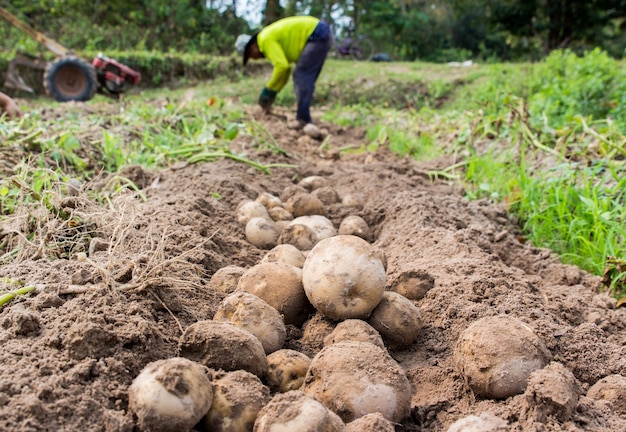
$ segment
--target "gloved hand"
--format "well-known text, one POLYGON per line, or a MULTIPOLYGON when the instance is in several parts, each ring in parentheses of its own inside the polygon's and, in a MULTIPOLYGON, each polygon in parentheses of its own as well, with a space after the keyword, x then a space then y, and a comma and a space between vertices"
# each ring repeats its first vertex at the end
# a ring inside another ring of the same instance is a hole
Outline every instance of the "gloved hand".
POLYGON ((264 87, 259 97, 258 104, 266 111, 270 111, 276 97, 277 92, 267 88, 268 87, 264 87))

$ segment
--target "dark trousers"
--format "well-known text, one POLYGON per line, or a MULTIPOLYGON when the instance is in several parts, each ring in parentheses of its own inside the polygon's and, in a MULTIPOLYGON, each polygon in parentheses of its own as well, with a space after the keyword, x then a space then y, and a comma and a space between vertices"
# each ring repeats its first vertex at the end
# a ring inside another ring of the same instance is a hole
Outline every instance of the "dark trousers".
POLYGON ((300 56, 293 73, 294 86, 298 105, 296 118, 306 123, 311 123, 310 106, 312 102, 316 82, 332 44, 332 34, 328 26, 325 22, 321 21, 305 46, 300 56))

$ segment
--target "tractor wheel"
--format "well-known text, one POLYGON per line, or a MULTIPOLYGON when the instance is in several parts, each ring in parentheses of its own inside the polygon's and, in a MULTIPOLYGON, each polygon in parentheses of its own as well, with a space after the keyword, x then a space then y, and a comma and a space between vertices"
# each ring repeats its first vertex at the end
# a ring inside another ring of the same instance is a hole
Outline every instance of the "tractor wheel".
POLYGON ((49 63, 44 72, 44 86, 48 94, 56 100, 60 102, 73 101, 86 101, 91 99, 95 95, 97 88, 97 79, 96 72, 92 65, 77 57, 73 56, 66 56, 49 63))

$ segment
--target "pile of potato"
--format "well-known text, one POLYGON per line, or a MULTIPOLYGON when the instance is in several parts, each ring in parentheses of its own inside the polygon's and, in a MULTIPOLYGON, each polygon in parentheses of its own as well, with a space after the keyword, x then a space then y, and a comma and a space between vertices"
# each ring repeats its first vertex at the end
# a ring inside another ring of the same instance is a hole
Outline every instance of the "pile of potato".
MULTIPOLYGON (((191 430, 218 431, 254 431, 287 430, 308 431, 389 430, 408 416, 412 391, 405 372, 389 354, 386 347, 403 350, 415 342, 422 326, 420 310, 407 297, 386 290, 386 260, 384 252, 372 246, 373 232, 364 220, 356 215, 345 218, 338 228, 325 216, 325 205, 340 203, 339 196, 322 177, 309 177, 285 190, 280 198, 263 192, 255 200, 243 202, 237 207, 237 219, 245 228, 246 237, 253 245, 269 250, 260 262, 247 269, 234 266, 224 267, 212 276, 211 285, 225 296, 212 319, 198 321, 188 327, 180 338, 177 357, 149 364, 134 381, 129 391, 129 406, 141 430, 162 432, 191 430), (285 347, 289 326, 311 329, 320 320, 330 323, 323 346, 313 356, 285 347)), ((359 199, 349 196, 343 200, 356 210, 364 205, 359 199)))
MULTIPOLYGON (((307 177, 278 197, 264 193, 237 206, 237 219, 245 228, 246 238, 253 244, 268 251, 258 264, 246 269, 235 266, 224 267, 213 275, 210 285, 225 296, 213 318, 199 321, 189 326, 180 338, 177 357, 148 364, 130 387, 129 406, 141 430, 159 432, 192 430, 217 431, 391 431, 409 415, 412 389, 405 371, 389 354, 388 349, 404 350, 416 343, 422 328, 421 312, 414 302, 432 288, 433 281, 416 271, 403 272, 395 281, 387 282, 385 253, 370 243, 373 239, 371 228, 357 215, 346 217, 337 229, 325 215, 325 205, 339 203, 339 196, 322 177, 307 177), (311 354, 284 347, 288 336, 300 332, 304 341, 312 333, 323 340, 311 354)), ((475 326, 462 333, 455 351, 456 365, 470 388, 480 396, 500 398, 522 392, 531 373, 544 365, 547 359, 544 348, 524 325, 514 321, 500 321, 487 327, 475 326), (478 348, 490 345, 495 353, 507 346, 516 346, 516 357, 481 355, 478 348), (496 338, 490 330, 495 325, 499 332, 496 338), (482 367, 488 360, 493 361, 488 370, 482 367)), ((364 204, 344 197, 345 202, 357 209, 364 204)))

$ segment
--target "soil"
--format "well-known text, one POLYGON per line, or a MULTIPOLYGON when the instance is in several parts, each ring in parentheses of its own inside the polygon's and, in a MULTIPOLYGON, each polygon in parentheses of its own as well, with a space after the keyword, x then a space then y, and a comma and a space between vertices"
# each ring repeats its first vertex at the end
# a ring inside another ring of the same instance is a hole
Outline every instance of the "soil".
MULTIPOLYGON (((387 288, 410 277, 421 279, 423 296, 413 302, 421 310, 423 326, 415 343, 405 349, 388 351, 406 372, 413 391, 409 416, 396 426, 396 431, 497 431, 626 431, 625 387, 626 365, 626 310, 601 289, 601 279, 562 262, 549 251, 527 244, 504 208, 485 200, 468 202, 460 188, 429 177, 428 170, 449 166, 450 160, 425 163, 399 158, 382 150, 374 154, 343 153, 339 149, 364 144, 364 131, 319 122, 332 137, 323 144, 289 128, 283 118, 260 119, 287 155, 253 147, 250 138, 239 136, 234 143, 254 161, 295 164, 297 168, 274 168, 270 176, 249 165, 224 159, 210 163, 180 164, 154 173, 132 166, 119 173, 137 184, 142 192, 111 195, 107 206, 95 205, 89 192, 102 189, 108 178, 98 178, 58 200, 75 217, 73 226, 42 218, 37 234, 27 242, 11 234, 24 228, 19 217, 3 223, 0 238, 21 243, 19 255, 0 267, 2 285, 13 279, 37 286, 37 292, 0 309, 0 429, 4 431, 136 431, 136 420, 128 409, 128 385, 150 361, 177 356, 180 336, 191 324, 212 318, 225 292, 211 286, 211 275, 225 266, 252 267, 268 252, 248 243, 234 212, 238 204, 265 192, 278 196, 305 176, 322 176, 351 205, 335 204, 326 206, 327 217, 337 226, 347 215, 360 215, 373 230, 373 245, 384 250, 387 260, 387 288), (462 332, 482 317, 513 316, 535 333, 550 355, 545 367, 532 374, 525 392, 500 400, 474 395, 455 362, 455 347, 462 332)), ((289 325, 285 347, 316 355, 335 323, 289 325)), ((312 323, 324 321, 314 314, 312 323)))

